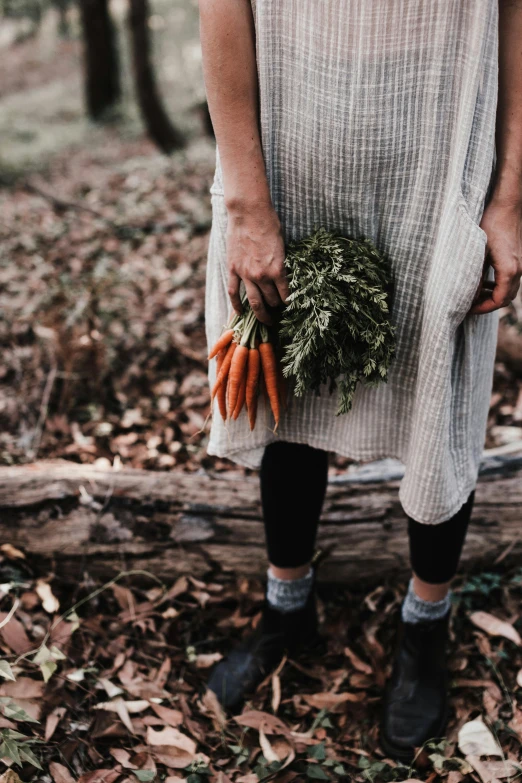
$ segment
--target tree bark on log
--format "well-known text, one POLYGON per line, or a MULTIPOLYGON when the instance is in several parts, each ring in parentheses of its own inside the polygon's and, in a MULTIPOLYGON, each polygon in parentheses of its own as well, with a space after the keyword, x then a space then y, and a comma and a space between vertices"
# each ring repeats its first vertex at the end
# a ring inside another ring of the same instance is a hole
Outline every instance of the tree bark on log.
POLYGON ((110 15, 108 0, 80 0, 80 8, 84 42, 85 76, 85 90, 88 115, 95 121, 102 119, 105 113, 117 103, 121 96, 120 72, 115 28, 110 15))
POLYGON ((130 0, 129 26, 130 26, 135 83, 137 98, 140 109, 148 134, 160 149, 167 154, 183 146, 183 138, 177 129, 173 126, 163 105, 160 97, 154 74, 148 24, 149 12, 147 0, 130 0))
MULTIPOLYGON (((0 540, 42 559, 42 566, 75 576, 86 572, 98 578, 110 578, 122 570, 144 569, 169 582, 178 574, 205 575, 218 570, 263 577, 267 568, 257 475, 248 477, 234 471, 215 474, 155 472, 129 469, 113 470, 61 461, 44 461, 29 465, 0 468, 0 540)), ((396 493, 404 467, 392 459, 353 467, 343 475, 330 478, 317 544, 319 549, 328 553, 319 571, 319 581, 344 583, 379 580, 398 572, 408 573, 408 546, 406 519, 396 493)), ((484 458, 472 518, 461 564, 462 570, 515 558, 522 554, 522 454, 484 458)))

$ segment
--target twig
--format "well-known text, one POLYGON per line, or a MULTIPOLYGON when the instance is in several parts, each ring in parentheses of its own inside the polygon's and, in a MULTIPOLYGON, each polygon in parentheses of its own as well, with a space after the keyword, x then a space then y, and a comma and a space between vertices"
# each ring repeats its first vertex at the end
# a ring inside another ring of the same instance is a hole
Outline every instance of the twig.
POLYGON ((32 183, 27 182, 23 184, 23 188, 26 192, 36 194, 50 202, 57 211, 75 210, 88 213, 101 220, 114 231, 117 235, 125 235, 139 233, 163 233, 167 232, 177 225, 174 223, 158 224, 152 223, 134 226, 127 224, 118 224, 98 211, 80 202, 64 199, 56 196, 44 190, 32 183))
POLYGON ((43 429, 47 416, 50 398, 56 377, 57 373, 57 367, 55 363, 49 373, 47 379, 42 398, 39 417, 35 429, 32 441, 33 447, 33 459, 37 458, 38 453, 40 446, 43 429))
POLYGON ((64 211, 73 209, 87 212, 105 221, 115 225, 100 212, 79 202, 65 200, 43 190, 37 186, 31 183, 25 183, 23 187, 25 191, 38 195, 51 202, 55 209, 64 211))
POLYGON ((518 534, 513 539, 498 557, 494 560, 493 565, 496 566, 500 564, 513 550, 520 539, 522 535, 518 534))
POLYGON ((19 598, 15 598, 15 600, 9 612, 6 616, 1 622, 0 620, 0 628, 7 624, 8 623, 18 607, 20 602, 19 598))

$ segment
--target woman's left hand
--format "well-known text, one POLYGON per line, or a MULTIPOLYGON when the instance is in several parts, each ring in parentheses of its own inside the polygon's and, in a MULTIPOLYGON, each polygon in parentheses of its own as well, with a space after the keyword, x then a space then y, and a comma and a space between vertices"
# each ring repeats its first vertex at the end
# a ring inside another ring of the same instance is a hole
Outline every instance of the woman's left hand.
POLYGON ((515 298, 519 290, 522 273, 522 201, 501 200, 493 196, 484 210, 480 225, 487 235, 486 260, 494 269, 494 281, 482 280, 469 311, 470 314, 485 314, 506 306, 515 298))

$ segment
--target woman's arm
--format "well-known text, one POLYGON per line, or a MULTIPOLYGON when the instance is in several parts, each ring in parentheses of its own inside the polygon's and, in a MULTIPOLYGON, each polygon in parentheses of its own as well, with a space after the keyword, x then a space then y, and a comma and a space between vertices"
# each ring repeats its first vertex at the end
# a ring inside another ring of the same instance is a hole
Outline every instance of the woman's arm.
POLYGON ((203 70, 209 109, 215 133, 223 175, 223 184, 228 215, 227 238, 227 262, 229 274, 228 292, 234 309, 241 313, 239 294, 240 278, 244 281, 248 299, 259 320, 270 323, 270 317, 264 305, 279 306, 286 299, 288 292, 284 266, 284 244, 279 220, 271 202, 259 131, 258 88, 254 26, 250 0, 199 0, 200 18, 200 33, 203 57, 203 70))
POLYGON ((487 250, 495 275, 494 283, 485 281, 477 297, 477 303, 470 309, 471 313, 486 313, 507 305, 516 297, 522 273, 522 0, 499 0, 499 88, 497 112, 496 137, 497 164, 492 196, 484 211, 481 224, 488 237, 487 250))

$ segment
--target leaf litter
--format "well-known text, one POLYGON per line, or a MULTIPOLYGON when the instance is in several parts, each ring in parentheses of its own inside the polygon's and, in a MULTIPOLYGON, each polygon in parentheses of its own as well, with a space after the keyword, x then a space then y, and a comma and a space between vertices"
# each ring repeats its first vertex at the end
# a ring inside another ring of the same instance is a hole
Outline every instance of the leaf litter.
POLYGON ((41 772, 31 760, 33 754, 50 781, 149 780, 181 779, 197 783, 250 780, 339 780, 368 781, 519 780, 522 754, 522 691, 517 679, 522 668, 522 650, 509 632, 497 636, 496 629, 521 628, 522 616, 509 618, 512 604, 520 605, 522 589, 520 570, 501 573, 498 587, 470 592, 467 576, 456 580, 450 663, 452 678, 450 719, 446 737, 427 744, 410 767, 386 758, 379 745, 378 724, 383 682, 389 669, 399 609, 395 593, 406 588, 406 582, 383 583, 378 605, 368 601, 369 592, 319 584, 326 651, 319 658, 306 654, 298 661, 284 658, 235 716, 226 713, 206 686, 209 668, 252 628, 260 608, 261 582, 216 571, 203 579, 179 578, 159 590, 155 580, 136 582, 131 575, 99 587, 88 575, 88 566, 74 584, 66 577, 49 573, 3 594, 2 603, 12 602, 14 591, 20 602, 12 632, 0 634, 0 731, 4 740, 3 762, 24 780, 41 780, 41 772), (476 622, 476 612, 498 619, 491 637, 476 622), (375 657, 375 641, 385 650, 384 658, 375 657), (175 614, 165 616, 165 594, 175 614), (209 597, 202 605, 199 597, 203 588, 209 597), (53 595, 54 612, 49 612, 48 596, 53 595), (225 633, 221 621, 229 620, 225 633), (44 582, 49 589, 36 590, 44 582))
MULTIPOLYGON (((133 783, 137 780, 252 783, 259 780, 448 781, 519 780, 522 754, 522 653, 520 646, 522 573, 497 567, 495 574, 475 574, 457 581, 450 664, 452 673, 451 712, 446 739, 425 748, 411 768, 386 758, 379 747, 377 726, 383 685, 388 673, 403 582, 379 584, 367 593, 320 585, 327 650, 320 659, 286 660, 269 675, 238 716, 227 715, 205 685, 209 669, 258 620, 262 583, 216 571, 202 580, 183 575, 160 590, 152 578, 149 587, 129 576, 102 589, 85 568, 74 583, 55 573, 40 573, 36 562, 25 572, 39 576, 15 583, 4 577, 0 595, 0 723, 5 783, 34 780, 50 783, 133 783)), ((208 397, 203 311, 206 250, 210 225, 211 144, 166 160, 142 140, 125 142, 109 134, 105 149, 56 156, 45 178, 35 176, 0 194, 0 343, 0 462, 10 465, 46 456, 160 470, 230 469, 231 463, 206 457, 208 397)), ((497 445, 502 428, 521 428, 522 382, 498 361, 488 428, 488 445, 497 445)), ((30 559, 6 541, 0 549, 1 566, 30 559)), ((333 466, 342 470, 349 461, 333 457, 333 466)))

